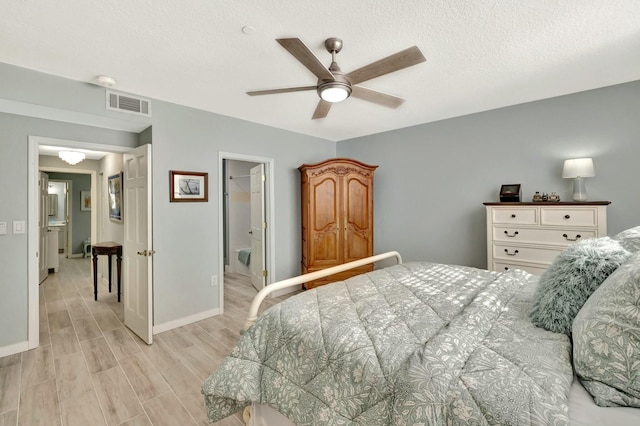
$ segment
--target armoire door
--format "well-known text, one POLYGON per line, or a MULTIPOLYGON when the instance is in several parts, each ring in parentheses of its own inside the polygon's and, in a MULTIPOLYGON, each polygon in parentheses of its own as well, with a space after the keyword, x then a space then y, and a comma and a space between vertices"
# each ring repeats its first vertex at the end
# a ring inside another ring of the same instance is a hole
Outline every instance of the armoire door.
POLYGON ((340 177, 333 173, 323 173, 309 178, 309 212, 310 216, 309 231, 309 237, 308 266, 315 268, 325 268, 342 263, 343 253, 341 242, 341 225, 339 220, 340 210, 340 203, 339 193, 340 177))
POLYGON ((344 221, 342 225, 343 249, 344 251, 341 264, 366 257, 371 256, 373 252, 373 191, 372 178, 358 173, 350 172, 342 177, 341 194, 341 201, 344 221))

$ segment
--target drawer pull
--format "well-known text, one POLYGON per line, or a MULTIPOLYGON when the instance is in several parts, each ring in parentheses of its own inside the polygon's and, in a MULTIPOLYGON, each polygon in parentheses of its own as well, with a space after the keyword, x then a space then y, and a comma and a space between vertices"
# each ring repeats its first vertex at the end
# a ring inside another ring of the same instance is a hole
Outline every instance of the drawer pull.
POLYGON ((567 214, 563 217, 566 219, 570 219, 570 215, 568 214, 567 214))
POLYGON ((517 256, 515 255, 519 253, 518 249, 517 251, 516 249, 513 253, 509 253, 508 249, 504 249, 505 253, 510 256, 517 256))
POLYGON ((568 241, 576 241, 581 238, 581 235, 579 234, 578 233, 574 239, 569 238, 567 234, 563 234, 563 237, 568 241))
POLYGON ((504 267, 504 270, 507 271, 510 269, 508 267, 504 267))
POLYGON ((512 237, 512 238, 518 235, 519 233, 520 232, 516 231, 512 234, 509 234, 507 230, 505 230, 504 233, 507 237, 512 237))
POLYGON ((516 218, 516 214, 511 214, 511 218, 516 218))

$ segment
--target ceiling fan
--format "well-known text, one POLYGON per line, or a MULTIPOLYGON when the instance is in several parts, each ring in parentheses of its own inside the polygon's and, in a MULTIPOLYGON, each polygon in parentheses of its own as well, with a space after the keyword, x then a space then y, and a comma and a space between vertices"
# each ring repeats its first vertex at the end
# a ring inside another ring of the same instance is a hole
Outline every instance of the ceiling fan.
POLYGON ((317 119, 326 117, 333 103, 342 101, 351 96, 391 108, 396 108, 403 103, 404 99, 360 86, 359 83, 415 65, 426 60, 418 47, 414 46, 398 52, 346 74, 342 72, 336 62, 336 55, 343 47, 342 39, 336 38, 325 39, 325 47, 332 56, 332 62, 328 70, 306 45, 298 38, 286 38, 276 40, 281 45, 318 78, 317 84, 313 86, 304 86, 246 92, 252 96, 312 90, 316 90, 321 99, 311 119, 317 119))

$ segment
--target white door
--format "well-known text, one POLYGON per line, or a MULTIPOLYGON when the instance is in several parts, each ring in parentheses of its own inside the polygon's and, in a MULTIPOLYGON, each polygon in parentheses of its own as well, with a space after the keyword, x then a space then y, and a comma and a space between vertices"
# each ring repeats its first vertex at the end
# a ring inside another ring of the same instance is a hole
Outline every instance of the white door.
POLYGON ((250 170, 251 190, 251 259, 250 264, 252 285, 258 290, 264 288, 266 280, 266 240, 265 236, 266 232, 265 207, 265 179, 264 164, 260 164, 250 170))
MULTIPOLYGON (((47 242, 48 234, 48 213, 49 209, 48 186, 48 175, 40 171, 38 184, 40 193, 39 196, 39 217, 38 221, 39 231, 39 246, 38 255, 39 277, 39 282, 41 282, 48 277, 48 246, 47 242)), ((57 237, 57 232, 54 237, 53 234, 50 238, 57 237)))
POLYGON ((151 145, 147 144, 134 149, 123 155, 123 211, 122 218, 124 225, 123 268, 124 324, 148 344, 152 344, 152 321, 153 315, 152 290, 153 286, 152 275, 152 257, 153 253, 152 236, 152 226, 151 145))

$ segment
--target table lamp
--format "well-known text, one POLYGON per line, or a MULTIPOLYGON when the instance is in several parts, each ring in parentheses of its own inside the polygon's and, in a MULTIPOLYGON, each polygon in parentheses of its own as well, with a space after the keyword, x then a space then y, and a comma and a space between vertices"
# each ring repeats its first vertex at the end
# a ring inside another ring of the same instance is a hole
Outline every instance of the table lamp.
POLYGON ((573 201, 587 201, 587 195, 584 180, 583 178, 596 176, 595 175, 594 167, 592 158, 580 158, 576 159, 569 159, 564 161, 564 164, 562 178, 573 178, 574 180, 573 201))

